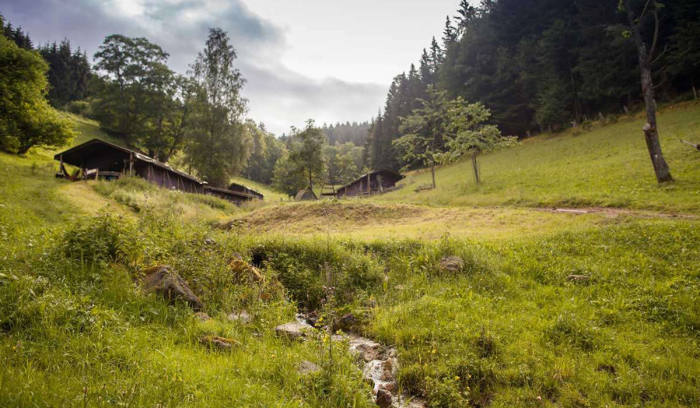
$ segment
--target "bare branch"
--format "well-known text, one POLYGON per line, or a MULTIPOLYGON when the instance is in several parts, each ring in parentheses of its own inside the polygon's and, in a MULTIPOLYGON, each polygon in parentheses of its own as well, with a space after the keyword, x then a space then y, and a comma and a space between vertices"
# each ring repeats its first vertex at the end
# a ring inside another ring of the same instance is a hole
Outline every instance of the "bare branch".
POLYGON ((639 20, 637 24, 637 27, 641 27, 643 21, 646 15, 646 13, 648 9, 648 7, 653 0, 647 0, 647 1, 643 10, 639 17, 639 20))
POLYGON ((650 63, 653 65, 657 62, 665 55, 668 50, 669 45, 668 43, 664 46, 664 50, 650 63))
POLYGON ((658 8, 655 7, 653 15, 654 15, 655 23, 653 40, 648 56, 650 62, 652 58, 653 58, 658 41, 659 35, 660 21, 658 15, 658 8))

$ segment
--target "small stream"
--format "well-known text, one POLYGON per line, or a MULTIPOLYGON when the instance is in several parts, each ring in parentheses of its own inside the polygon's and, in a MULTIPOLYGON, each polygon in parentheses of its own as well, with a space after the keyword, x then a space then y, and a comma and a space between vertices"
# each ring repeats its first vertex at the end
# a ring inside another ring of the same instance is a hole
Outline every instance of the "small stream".
MULTIPOLYGON (((387 347, 368 338, 352 334, 344 334, 337 336, 333 336, 334 340, 348 342, 350 352, 363 364, 362 369, 364 379, 372 384, 372 399, 379 407, 410 408, 423 408, 427 406, 426 402, 418 398, 399 393, 396 378, 399 366, 397 349, 387 347)), ((309 329, 314 328, 303 314, 297 314, 296 319, 298 323, 309 329)))

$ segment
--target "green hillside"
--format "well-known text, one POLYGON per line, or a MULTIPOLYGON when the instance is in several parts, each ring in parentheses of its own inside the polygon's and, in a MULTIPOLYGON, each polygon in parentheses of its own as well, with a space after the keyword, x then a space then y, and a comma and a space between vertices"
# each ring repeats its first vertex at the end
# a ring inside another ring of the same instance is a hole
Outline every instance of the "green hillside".
MULTIPOLYGON (((0 154, 0 406, 156 406, 373 407, 373 401, 359 363, 344 342, 329 341, 328 331, 312 330, 309 341, 291 341, 275 332, 276 325, 294 321, 296 311, 314 311, 330 322, 352 313, 354 321, 347 329, 395 348, 399 364, 395 376, 400 391, 433 407, 652 407, 699 406, 700 360, 697 351, 700 316, 697 299, 700 288, 700 238, 697 215, 675 217, 652 210, 694 212, 696 152, 675 142, 675 137, 691 138, 698 123, 698 105, 668 107, 660 118, 666 131, 665 148, 678 182, 668 187, 656 188, 636 120, 632 118, 583 132, 535 137, 515 148, 483 157, 484 185, 475 189, 465 163, 439 169, 437 191, 413 192, 429 175, 413 173, 400 191, 367 199, 331 200, 314 203, 281 203, 275 193, 245 180, 236 180, 265 194, 267 205, 239 207, 212 197, 171 192, 138 179, 109 182, 71 182, 54 178, 57 167, 49 150, 36 150, 24 157, 0 154), (170 302, 141 288, 143 272, 154 265, 169 265, 203 302, 208 321, 183 302, 170 302), (625 206, 586 213, 560 213, 533 206, 625 206), (241 273, 240 265, 259 264, 262 280, 241 273), (445 259, 457 256, 461 261, 453 270, 444 268, 445 259), (246 322, 233 317, 244 311, 250 315, 246 322), (211 343, 216 337, 230 346, 222 348, 211 343)), ((74 117, 80 131, 76 143, 103 135, 94 123, 74 117)))
POLYGON ((401 190, 377 197, 377 201, 398 202, 443 206, 539 206, 584 207, 588 206, 617 207, 677 212, 700 212, 700 153, 689 146, 681 143, 680 139, 700 141, 700 102, 663 107, 659 116, 663 150, 676 181, 670 186, 657 186, 641 129, 645 122, 641 115, 622 116, 613 123, 595 123, 587 130, 581 127, 556 134, 546 134, 525 140, 517 147, 482 156, 480 160, 483 184, 478 187, 474 181, 470 161, 441 167, 437 173, 437 189, 431 191, 413 192, 418 186, 430 184, 430 172, 410 172, 401 190))

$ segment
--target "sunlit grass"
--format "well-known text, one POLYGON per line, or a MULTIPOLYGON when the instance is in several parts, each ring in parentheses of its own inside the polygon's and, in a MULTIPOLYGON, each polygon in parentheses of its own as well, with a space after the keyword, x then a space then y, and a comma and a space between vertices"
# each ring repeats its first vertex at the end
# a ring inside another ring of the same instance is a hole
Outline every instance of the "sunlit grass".
POLYGON ((681 143, 679 139, 700 141, 697 131, 700 126, 700 103, 689 103, 663 108, 659 117, 662 147, 676 182, 667 186, 657 186, 641 129, 644 120, 640 115, 620 117, 617 122, 605 125, 595 124, 591 130, 570 129, 560 134, 542 135, 525 140, 517 147, 485 155, 480 158, 483 184, 478 187, 474 182, 470 163, 460 163, 440 168, 437 173, 437 190, 414 192, 417 186, 429 184, 430 175, 427 171, 411 173, 402 183, 403 189, 373 198, 380 201, 403 202, 436 206, 490 206, 501 205, 583 207, 588 206, 625 207, 665 211, 700 212, 700 153, 681 143))

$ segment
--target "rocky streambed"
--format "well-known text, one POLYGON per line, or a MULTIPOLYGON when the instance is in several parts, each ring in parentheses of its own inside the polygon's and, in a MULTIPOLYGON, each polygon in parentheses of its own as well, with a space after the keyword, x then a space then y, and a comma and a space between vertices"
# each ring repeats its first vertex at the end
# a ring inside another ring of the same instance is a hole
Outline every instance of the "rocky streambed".
MULTIPOLYGON (((428 406, 423 400, 403 394, 399 392, 396 378, 399 366, 398 354, 395 348, 385 346, 368 338, 353 334, 333 335, 333 341, 346 342, 351 353, 356 356, 365 380, 372 384, 372 399, 379 407, 412 408, 422 408, 428 406)), ((315 329, 303 315, 297 315, 297 321, 278 326, 274 329, 278 334, 292 339, 303 340, 307 338, 307 334, 315 329)))

